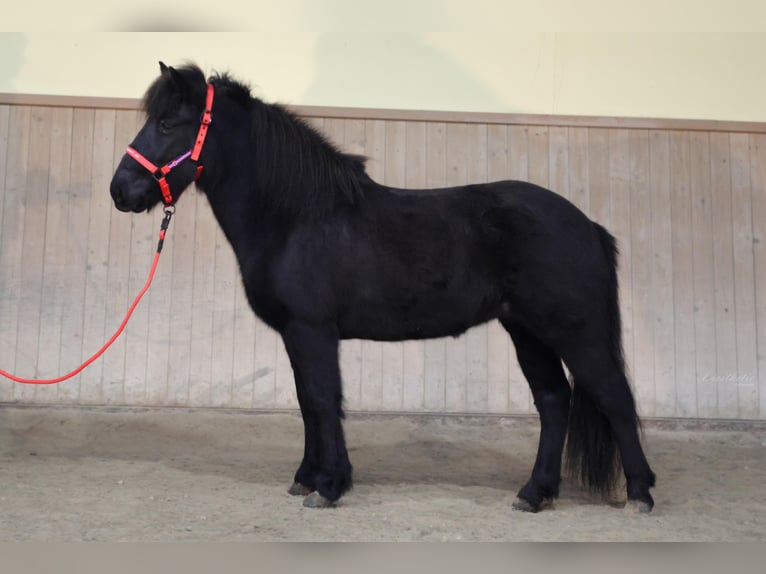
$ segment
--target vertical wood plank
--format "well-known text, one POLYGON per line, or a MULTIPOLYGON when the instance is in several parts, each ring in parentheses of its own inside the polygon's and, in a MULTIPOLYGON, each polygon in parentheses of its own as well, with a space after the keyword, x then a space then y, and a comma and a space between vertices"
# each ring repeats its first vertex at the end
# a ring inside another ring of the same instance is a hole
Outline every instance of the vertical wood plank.
MULTIPOLYGON (((530 180, 529 169, 530 162, 529 139, 529 128, 522 126, 508 126, 507 131, 507 158, 504 170, 505 176, 515 180, 526 181, 530 180)), ((500 176, 500 171, 494 175, 500 176)), ((500 168, 501 162, 496 167, 500 168)))
POLYGON ((215 244, 213 294, 213 333, 211 363, 212 372, 211 381, 212 405, 231 407, 233 402, 235 295, 240 278, 237 262, 233 250, 219 226, 215 226, 215 244))
POLYGON ((377 182, 382 183, 385 178, 385 168, 387 159, 386 152, 387 148, 386 143, 386 122, 381 120, 367 120, 364 125, 365 131, 364 147, 362 153, 369 159, 366 166, 367 172, 371 178, 377 182))
MULTIPOLYGON (((5 370, 15 369, 10 358, 10 354, 15 348, 15 329, 17 322, 17 315, 13 309, 10 295, 11 291, 11 278, 5 266, 9 259, 8 245, 4 240, 7 232, 3 233, 5 226, 4 208, 6 195, 11 196, 10 187, 12 180, 8 175, 9 146, 13 148, 19 144, 19 133, 11 128, 11 107, 7 105, 0 105, 0 185, 2 189, 0 196, 0 365, 4 365, 5 370), (13 311, 15 319, 10 320, 10 316, 13 311), (11 328, 14 332, 11 338, 11 328)), ((0 401, 4 402, 13 398, 13 382, 0 376, 0 401)), ((14 106, 14 117, 18 108, 14 106)))
MULTIPOLYGON (((184 203, 196 202, 196 224, 194 234, 194 243, 191 281, 192 285, 191 312, 190 366, 188 379, 189 393, 189 405, 211 405, 213 381, 213 339, 216 335, 214 331, 214 301, 215 279, 211 270, 214 266, 216 252, 216 234, 217 224, 213 216, 206 198, 190 189, 185 192, 184 203)), ((253 352, 244 351, 242 360, 247 362, 247 356, 251 356, 253 352)))
MULTIPOLYGON (((150 354, 155 351, 154 342, 156 335, 150 328, 150 300, 146 294, 133 313, 124 335, 126 359, 124 371, 124 400, 127 405, 147 405, 147 366, 150 354)), ((146 282, 158 240, 159 229, 158 214, 153 217, 143 214, 135 214, 130 219, 130 255, 128 285, 128 296, 131 301, 146 282)), ((168 265, 170 261, 162 261, 159 266, 168 265)), ((159 289, 155 281, 152 285, 152 289, 159 289)), ((163 248, 163 258, 167 256, 163 248)), ((165 244, 171 243, 172 237, 165 244)))
POLYGON ((254 374, 253 407, 258 408, 273 408, 277 405, 276 392, 276 374, 277 368, 276 361, 278 347, 282 346, 278 334, 259 319, 254 319, 256 343, 254 361, 254 374))
MULTIPOLYGON (((26 191, 22 200, 25 204, 22 243, 21 289, 18 304, 18 328, 16 354, 16 364, 19 371, 32 373, 38 378, 37 364, 39 353, 39 336, 41 324, 40 307, 41 302, 45 235, 45 224, 47 213, 49 185, 50 143, 51 136, 52 108, 36 107, 32 109, 30 128, 29 153, 26 169, 26 191)), ((33 402, 35 397, 36 387, 32 385, 18 385, 15 389, 15 398, 22 402, 33 402)))
MULTIPOLYGON (((45 223, 42 287, 40 306, 41 319, 39 337, 40 342, 37 360, 37 369, 41 377, 49 378, 63 374, 60 370, 60 357, 62 341, 62 312, 68 301, 64 288, 68 271, 65 266, 67 242, 67 211, 69 196, 69 184, 73 112, 68 108, 54 108, 51 113, 51 142, 49 172, 49 190, 47 202, 47 215, 45 223)), ((56 403, 58 393, 55 385, 42 385, 35 388, 37 402, 56 403)))
MULTIPOLYGON (((429 411, 440 411, 445 409, 446 403, 446 345, 444 339, 425 340, 425 408, 429 411)), ((426 183, 429 188, 445 187, 447 174, 447 149, 446 124, 438 122, 427 123, 426 130, 426 183)))
MULTIPOLYGON (((462 412, 466 411, 467 397, 466 391, 468 363, 466 337, 462 337, 445 339, 445 410, 452 412, 462 412)), ((468 132, 466 124, 460 123, 449 123, 447 127, 446 158, 447 173, 446 178, 446 186, 466 185, 467 181, 468 132)))
MULTIPOLYGON (((175 217, 172 222, 168 240, 164 242, 161 260, 154 277, 152 287, 147 295, 149 318, 147 341, 148 345, 144 391, 147 403, 153 405, 167 405, 168 389, 168 373, 170 362, 171 338, 171 307, 173 299, 173 261, 176 248, 176 236, 179 230, 179 222, 175 217)), ((152 218, 153 228, 157 225, 156 220, 152 218)))
POLYGON ((717 404, 716 416, 726 418, 736 418, 738 413, 737 364, 734 281, 731 171, 729 134, 711 132, 710 137, 711 205, 712 215, 714 294, 714 319, 715 333, 717 404))
MULTIPOLYGON (((95 120, 95 110, 75 109, 73 115, 72 137, 73 143, 71 150, 69 185, 69 198, 66 215, 67 237, 62 265, 68 270, 65 281, 66 303, 61 311, 62 330, 61 351, 61 370, 67 372, 77 367, 80 362, 83 346, 86 280, 86 272, 88 257, 88 236, 90 207, 91 179, 93 171, 93 155, 95 120)), ((80 403, 81 374, 76 377, 56 386, 59 401, 65 403, 80 403)))
POLYGON ((766 134, 751 134, 751 167, 753 239, 753 249, 755 280, 754 284, 756 301, 755 316, 757 330, 758 386, 757 400, 759 407, 759 418, 766 417, 766 134))
POLYGON ((547 184, 538 183, 546 180, 545 175, 541 172, 544 162, 537 163, 539 171, 534 175, 536 183, 547 187, 556 193, 566 198, 569 198, 569 178, 570 174, 569 155, 569 128, 565 127, 552 126, 546 129, 549 149, 547 184))
MULTIPOLYGON (((549 141, 549 131, 547 127, 534 126, 529 128, 528 137, 528 180, 532 183, 551 189, 550 177, 551 173, 550 162, 552 153, 560 163, 562 161, 557 152, 551 152, 549 141)), ((560 190, 556 192, 562 195, 566 195, 565 191, 560 190)))
MULTIPOLYGON (((93 144, 92 176, 91 180, 88 237, 88 257, 86 279, 83 342, 81 361, 90 356, 104 343, 107 293, 108 287, 108 269, 110 222, 112 206, 109 194, 103 192, 108 188, 113 172, 113 156, 116 121, 116 112, 112 110, 96 110, 93 144)), ((102 403, 104 399, 102 383, 103 377, 103 361, 97 361, 82 373, 80 398, 83 403, 102 403)))
POLYGON ((737 134, 731 133, 730 140, 733 234, 733 268, 734 278, 737 369, 738 416, 747 419, 755 419, 759 416, 758 387, 757 332, 755 305, 755 292, 753 218, 751 195, 751 159, 750 138, 748 134, 737 134))
POLYGON ((2 221, 5 193, 5 181, 7 165, 7 157, 9 140, 10 116, 10 105, 0 105, 0 183, 3 193, 0 193, 0 221, 2 221))
POLYGON ((694 132, 690 138, 693 244, 695 343, 696 358, 697 404, 697 416, 714 417, 717 411, 716 356, 715 309, 713 255, 712 198, 710 179, 710 153, 709 134, 705 132, 694 132))
POLYGON ((167 405, 178 406, 186 406, 189 402, 189 380, 191 363, 192 307, 192 293, 191 284, 193 276, 194 254, 194 242, 196 219, 196 204, 190 195, 184 194, 180 199, 178 205, 183 208, 177 210, 173 223, 175 228, 172 239, 174 246, 172 257, 172 298, 170 302, 170 341, 167 377, 167 393, 165 400, 167 405))
MULTIPOLYGON (((0 105, 0 241, 2 238, 2 228, 4 207, 6 192, 7 162, 10 133, 10 105, 0 105)), ((4 277, 0 274, 0 300, 4 291, 4 277)), ((0 314, 0 341, 2 341, 4 328, 2 322, 3 317, 0 314)), ((0 258, 2 258, 3 246, 0 242, 0 258)), ((3 393, 2 386, 0 386, 0 398, 3 393)), ((2 267, 0 267, 0 272, 2 272, 2 267)), ((10 381, 4 381, 5 384, 10 381)))
MULTIPOLYGON (((17 368, 17 340, 19 320, 19 306, 22 288, 23 244, 25 213, 26 173, 29 156, 31 112, 31 107, 15 106, 9 111, 8 130, 8 143, 4 177, 4 196, 2 218, 2 225, 0 229, 0 270, 2 274, 0 284, 0 362, 5 370, 21 376, 35 376, 31 370, 22 371, 17 368)), ((0 400, 7 402, 14 399, 17 385, 9 380, 1 380, 0 385, 0 400)))
POLYGON ((633 307, 632 247, 631 243, 630 190, 630 130, 611 130, 609 137, 609 179, 611 212, 610 216, 612 233, 615 237, 620 247, 618 274, 620 307, 623 329, 623 344, 629 376, 633 374, 634 364, 633 307))
MULTIPOLYGON (((116 212, 110 200, 110 216, 114 216, 109 229, 109 242, 107 272, 107 291, 105 299, 105 336, 110 336, 117 329, 124 317, 129 305, 130 294, 128 290, 130 274, 132 217, 116 212)), ((121 336, 113 344, 104 356, 103 401, 108 404, 119 404, 124 402, 124 392, 126 353, 126 338, 121 336)), ((112 165, 116 166, 125 152, 125 148, 135 135, 137 111, 121 110, 116 113, 114 143, 112 159, 112 165)), ((108 185, 96 192, 109 196, 108 185)))
MULTIPOLYGON (((425 404, 425 346, 423 341, 406 341, 402 343, 403 361, 403 407, 405 411, 416 412, 423 411, 425 404)), ((405 187, 415 189, 422 189, 426 187, 426 125, 422 122, 407 122, 405 126, 405 187)))
MULTIPOLYGON (((238 265, 235 271, 234 287, 233 334, 232 396, 231 407, 240 408, 250 408, 257 407, 261 408, 261 404, 255 402, 256 374, 255 362, 256 358, 257 334, 256 319, 247 299, 245 291, 240 276, 238 265)), ((274 389, 271 385, 267 390, 268 394, 265 401, 272 401, 274 389)), ((257 398, 262 399, 260 391, 257 398)))
MULTIPOLYGON (((508 334, 496 319, 487 325, 487 393, 488 411, 492 413, 507 413, 509 409, 509 375, 511 362, 516 366, 515 355, 511 356, 511 347, 508 334)), ((487 126, 487 177, 489 181, 505 180, 509 175, 509 128, 504 125, 493 124, 487 126)), ((525 164, 523 156, 514 160, 520 165, 525 164)), ((521 379, 514 378, 514 384, 518 385, 521 379)))
POLYGON ((569 174, 568 180, 569 197, 570 201, 586 214, 590 214, 589 195, 590 186, 589 177, 589 133, 588 128, 569 128, 568 139, 569 174))
POLYGON ((651 202, 652 218, 653 266, 652 301, 654 328, 654 416, 671 417, 675 410, 675 350, 673 292, 673 261, 671 179, 670 168, 670 135, 664 131, 652 131, 650 136, 651 202))
POLYGON ((587 153, 588 163, 588 211, 589 217, 611 231, 611 198, 609 185, 610 179, 609 130, 596 128, 588 128, 588 149, 587 153))
MULTIPOLYGON (((382 409, 389 411, 400 411, 404 409, 404 393, 405 345, 401 343, 382 343, 382 409)), ((385 160, 383 178, 385 185, 400 188, 406 186, 406 123, 399 121, 391 121, 386 123, 385 136, 385 160)))
POLYGON ((675 416, 690 417, 696 416, 697 412, 695 351, 693 259, 692 209, 689 132, 670 132, 670 153, 672 212, 674 319, 674 328, 676 377, 675 416))
MULTIPOLYGON (((361 119, 355 119, 341 120, 327 119, 325 122, 325 129, 330 137, 343 151, 354 154, 365 155, 368 149, 368 137, 372 132, 372 125, 368 133, 368 121, 361 119)), ((367 166, 368 173, 377 173, 382 166, 381 157, 371 156, 367 166)), ((369 142, 369 148, 371 152, 375 152, 375 142, 369 142)))
MULTIPOLYGON (((471 412, 486 412, 488 407, 488 325, 482 325, 469 330, 466 335, 467 357, 467 368, 466 411, 471 412)), ((482 183, 487 181, 487 126, 483 124, 472 124, 467 126, 467 143, 468 147, 467 156, 466 175, 468 183, 482 183)))
MULTIPOLYGON (((508 379, 507 383, 508 401, 508 411, 512 413, 536 413, 529 385, 521 370, 517 357, 515 347, 508 333, 498 324, 499 328, 495 335, 507 345, 508 365, 508 379)), ((508 126, 507 133, 507 157, 506 177, 514 180, 525 181, 529 180, 530 153, 529 148, 529 128, 522 126, 508 126)))
POLYGON ((631 130, 629 137, 630 169, 630 231, 632 270, 634 353, 633 380, 639 413, 645 416, 653 416, 655 409, 654 364, 653 285, 653 260, 651 195, 649 187, 650 179, 650 164, 648 132, 644 130, 631 130))
MULTIPOLYGON (((135 310, 123 336, 125 340, 125 358, 123 392, 124 404, 135 405, 146 404, 146 367, 149 351, 149 302, 146 296, 135 310)), ((154 227, 154 218, 141 214, 135 214, 130 217, 130 244, 128 282, 128 296, 131 301, 144 285, 151 265, 151 259, 156 248, 156 241, 154 227)), ((140 129, 144 121, 144 114, 134 113, 132 133, 128 132, 124 141, 116 143, 116 147, 124 153, 124 149, 140 129)))

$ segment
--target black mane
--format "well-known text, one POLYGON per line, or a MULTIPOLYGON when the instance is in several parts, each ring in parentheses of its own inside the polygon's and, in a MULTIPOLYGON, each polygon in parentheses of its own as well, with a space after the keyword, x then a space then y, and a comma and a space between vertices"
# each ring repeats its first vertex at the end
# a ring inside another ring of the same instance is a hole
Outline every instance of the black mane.
POLYGON ((257 161, 256 180, 260 189, 274 191, 273 199, 277 207, 298 215, 326 216, 342 205, 354 205, 364 197, 364 185, 371 181, 365 170, 366 158, 341 152, 320 133, 295 114, 281 105, 269 104, 253 99, 253 129, 257 161))
MULTIPOLYGON (((234 79, 227 73, 215 73, 207 81, 215 86, 214 118, 218 108, 234 103, 240 113, 244 112, 250 115, 252 145, 248 142, 241 145, 254 149, 252 158, 253 174, 264 206, 279 212, 314 218, 327 216, 342 205, 356 205, 364 196, 364 186, 371 181, 365 170, 366 157, 343 153, 322 134, 297 115, 280 104, 269 104, 253 96, 248 85, 234 79)), ((190 64, 175 69, 183 80, 182 88, 168 76, 163 74, 150 86, 144 97, 143 106, 149 118, 158 118, 180 105, 184 100, 204 103, 206 83, 202 70, 195 65, 190 64)))

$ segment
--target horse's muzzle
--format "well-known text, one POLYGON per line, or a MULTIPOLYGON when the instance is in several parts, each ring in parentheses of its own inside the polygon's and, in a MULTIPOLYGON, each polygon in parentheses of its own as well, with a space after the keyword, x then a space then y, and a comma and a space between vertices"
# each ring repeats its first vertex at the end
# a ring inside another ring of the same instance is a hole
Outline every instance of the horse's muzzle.
POLYGON ((119 211, 126 212, 133 212, 138 213, 146 210, 146 202, 141 198, 131 198, 129 194, 115 176, 110 185, 110 192, 114 205, 119 211))

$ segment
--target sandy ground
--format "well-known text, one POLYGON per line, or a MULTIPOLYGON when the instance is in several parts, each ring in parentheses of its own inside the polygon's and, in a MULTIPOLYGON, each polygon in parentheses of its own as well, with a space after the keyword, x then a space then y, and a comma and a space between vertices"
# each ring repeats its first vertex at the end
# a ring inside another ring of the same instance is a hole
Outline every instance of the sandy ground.
POLYGON ((335 509, 309 510, 286 492, 302 453, 302 425, 298 415, 210 411, 1 407, 0 412, 0 541, 402 541, 651 540, 766 540, 766 425, 732 430, 662 428, 659 424, 648 425, 645 439, 647 455, 658 476, 655 512, 643 516, 597 500, 566 480, 554 508, 535 515, 511 511, 511 504, 532 468, 539 429, 535 420, 481 417, 425 417, 349 415, 346 426, 350 455, 355 468, 355 487, 335 509))

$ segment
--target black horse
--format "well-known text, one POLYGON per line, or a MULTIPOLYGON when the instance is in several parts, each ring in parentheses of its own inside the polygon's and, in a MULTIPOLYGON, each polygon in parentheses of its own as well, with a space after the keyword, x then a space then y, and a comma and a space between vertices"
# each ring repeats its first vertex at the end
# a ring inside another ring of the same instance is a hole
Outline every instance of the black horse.
POLYGON ((175 69, 161 64, 161 74, 144 95, 147 120, 115 172, 110 189, 115 206, 122 211, 148 211, 161 202, 170 205, 196 178, 237 257, 249 303, 258 317, 281 335, 292 366, 305 429, 305 452, 289 493, 305 496, 304 506, 332 506, 352 485, 352 470, 344 440, 339 340, 353 338, 394 341, 459 335, 472 326, 497 318, 513 339, 522 371, 528 380, 541 421, 539 449, 531 478, 518 494, 516 509, 536 511, 559 494, 564 444, 569 471, 594 491, 610 493, 619 477, 620 461, 626 478, 628 501, 642 511, 650 511, 654 503, 649 491, 656 481, 640 445, 640 426, 622 355, 615 238, 566 200, 552 192, 526 182, 508 181, 430 190, 395 189, 378 184, 367 175, 363 158, 342 153, 302 120, 279 105, 268 104, 252 96, 248 87, 224 74, 207 79, 193 64, 175 69), (562 365, 571 371, 571 388, 562 365), (170 162, 159 169, 151 162, 170 162))

